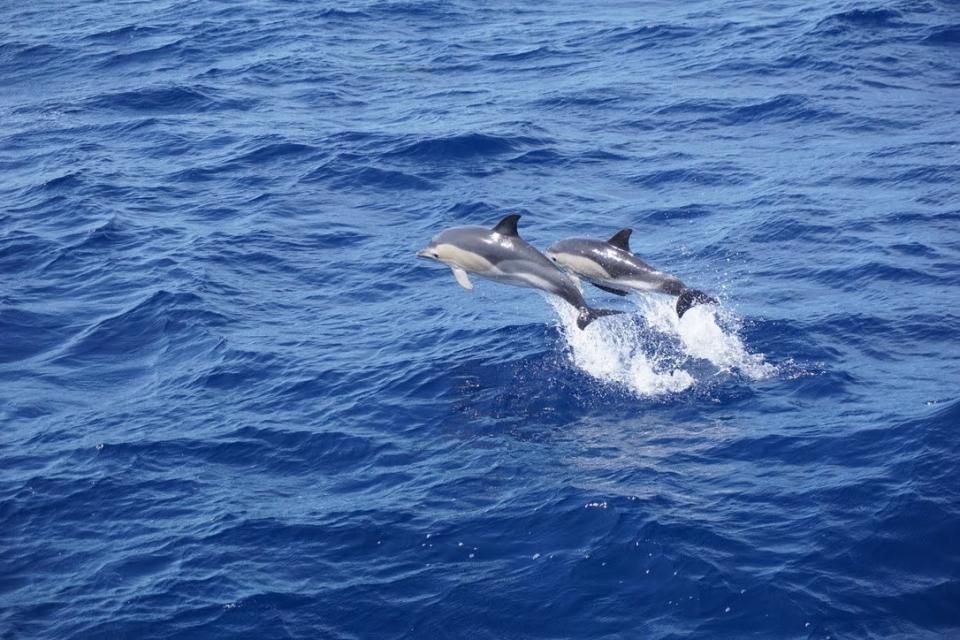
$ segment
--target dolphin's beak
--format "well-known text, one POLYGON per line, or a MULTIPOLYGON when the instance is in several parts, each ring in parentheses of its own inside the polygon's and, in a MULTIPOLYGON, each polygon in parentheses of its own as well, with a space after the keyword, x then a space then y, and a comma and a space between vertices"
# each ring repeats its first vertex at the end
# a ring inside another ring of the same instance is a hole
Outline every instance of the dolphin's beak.
POLYGON ((431 256, 429 254, 427 249, 421 249, 416 253, 416 257, 421 258, 427 259, 431 259, 431 256))

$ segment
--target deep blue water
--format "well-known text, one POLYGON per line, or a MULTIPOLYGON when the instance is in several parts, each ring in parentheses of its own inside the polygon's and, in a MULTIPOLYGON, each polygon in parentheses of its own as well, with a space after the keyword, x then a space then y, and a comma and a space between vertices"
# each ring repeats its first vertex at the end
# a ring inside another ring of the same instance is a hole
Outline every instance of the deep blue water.
POLYGON ((0 8, 0 638, 942 638, 960 635, 960 13, 954 1, 824 2, 545 3, 385 2, 83 2, 39 0, 0 8), (533 292, 482 281, 472 293, 459 288, 446 268, 413 257, 434 233, 457 224, 491 225, 510 211, 522 213, 521 234, 540 248, 569 235, 604 237, 631 225, 636 253, 722 299, 676 320, 667 297, 619 298, 588 288, 590 303, 631 311, 578 332, 568 309, 533 292))

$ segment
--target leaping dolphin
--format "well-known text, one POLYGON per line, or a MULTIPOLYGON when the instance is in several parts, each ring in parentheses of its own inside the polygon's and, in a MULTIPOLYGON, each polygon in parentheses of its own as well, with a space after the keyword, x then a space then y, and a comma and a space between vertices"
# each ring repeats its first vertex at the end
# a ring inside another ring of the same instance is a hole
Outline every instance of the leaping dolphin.
POLYGON ((583 238, 573 238, 560 241, 551 246, 545 253, 550 260, 605 291, 623 296, 632 291, 652 291, 678 296, 676 310, 679 317, 696 304, 714 303, 718 301, 701 291, 689 288, 675 276, 657 270, 632 253, 629 246, 629 238, 633 229, 626 228, 619 231, 607 241, 601 241, 583 238))
POLYGON ((448 229, 435 236, 427 246, 415 254, 419 257, 438 261, 449 266, 458 283, 468 290, 473 288, 467 272, 498 282, 541 290, 560 297, 578 310, 577 325, 582 330, 597 318, 624 312, 611 310, 589 308, 574 279, 567 275, 536 249, 519 236, 517 226, 520 215, 512 214, 505 217, 491 229, 480 227, 460 227, 448 229))

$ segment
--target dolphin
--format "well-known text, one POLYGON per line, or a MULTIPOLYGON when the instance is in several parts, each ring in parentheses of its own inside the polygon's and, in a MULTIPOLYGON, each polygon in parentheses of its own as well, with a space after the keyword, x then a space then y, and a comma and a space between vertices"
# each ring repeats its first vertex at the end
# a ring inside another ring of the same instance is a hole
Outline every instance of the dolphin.
POLYGON ((457 282, 466 289, 472 289, 473 285, 468 276, 468 272, 484 278, 512 285, 537 289, 560 297, 578 310, 577 326, 582 330, 597 318, 624 312, 604 309, 595 309, 588 306, 575 280, 556 266, 540 252, 519 236, 517 226, 520 215, 512 214, 506 216, 491 229, 480 227, 459 227, 448 229, 435 236, 425 248, 417 252, 418 257, 434 260, 449 265, 457 282))
POLYGON ((633 291, 653 291, 678 296, 676 311, 679 317, 696 304, 717 303, 715 299, 700 291, 689 288, 675 276, 655 269, 631 252, 628 242, 633 229, 625 228, 606 241, 582 238, 573 238, 560 241, 552 245, 545 253, 551 261, 609 293, 624 296, 633 291))

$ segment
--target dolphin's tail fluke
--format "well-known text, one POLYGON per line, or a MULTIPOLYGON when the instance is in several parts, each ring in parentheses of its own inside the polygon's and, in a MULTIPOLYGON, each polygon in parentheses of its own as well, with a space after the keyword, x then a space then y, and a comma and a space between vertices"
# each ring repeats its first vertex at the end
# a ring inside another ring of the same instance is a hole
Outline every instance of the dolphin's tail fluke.
POLYGON ((676 303, 676 310, 678 317, 682 318, 687 311, 694 306, 702 304, 717 304, 717 300, 701 291, 693 289, 684 289, 680 294, 676 303))
POLYGON ((625 313, 625 311, 605 309, 596 309, 588 307, 582 307, 577 318, 577 327, 582 330, 584 329, 595 320, 601 317, 625 313))

